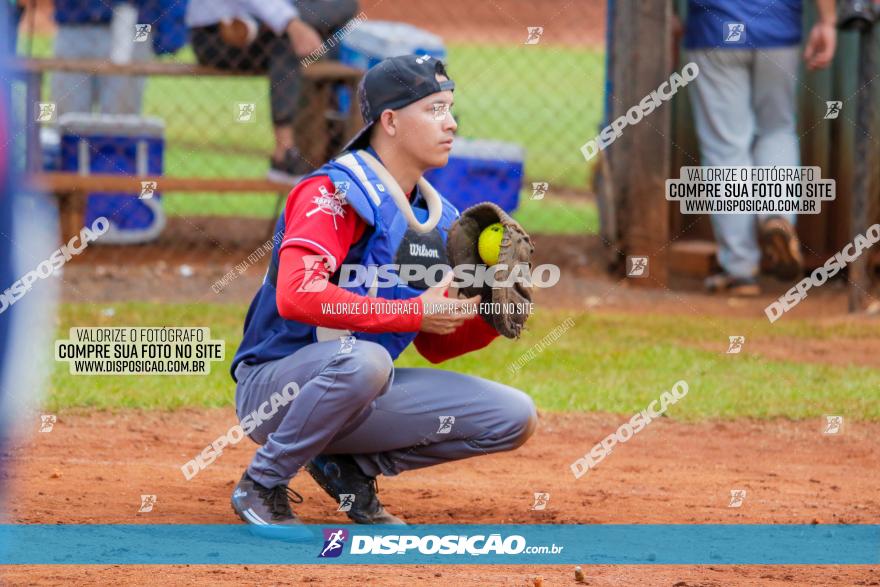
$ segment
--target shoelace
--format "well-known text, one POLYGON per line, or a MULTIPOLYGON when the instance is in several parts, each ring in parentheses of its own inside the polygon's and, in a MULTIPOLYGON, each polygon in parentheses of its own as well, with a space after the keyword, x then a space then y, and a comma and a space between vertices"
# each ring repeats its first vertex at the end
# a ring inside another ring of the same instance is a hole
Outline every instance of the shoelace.
POLYGON ((302 496, 297 492, 285 486, 286 491, 289 502, 297 504, 301 504, 304 500, 302 496))
POLYGON ((380 507, 380 502, 378 498, 378 491, 379 493, 377 478, 373 478, 369 480, 369 484, 372 488, 373 492, 372 498, 370 502, 367 506, 367 511, 377 511, 380 507))
POLYGON ((304 500, 302 496, 285 485, 279 485, 265 492, 261 492, 261 496, 268 504, 274 516, 287 517, 292 517, 293 513, 290 504, 292 502, 298 504, 303 503, 304 500))

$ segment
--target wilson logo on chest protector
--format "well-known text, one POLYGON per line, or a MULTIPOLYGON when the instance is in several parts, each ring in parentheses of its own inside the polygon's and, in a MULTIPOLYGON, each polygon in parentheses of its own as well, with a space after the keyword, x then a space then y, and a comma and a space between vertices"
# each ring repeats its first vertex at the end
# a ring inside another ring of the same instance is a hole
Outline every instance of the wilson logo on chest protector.
POLYGON ((429 248, 423 244, 415 243, 409 243, 409 249, 410 255, 414 256, 435 258, 439 258, 439 253, 437 249, 429 248))

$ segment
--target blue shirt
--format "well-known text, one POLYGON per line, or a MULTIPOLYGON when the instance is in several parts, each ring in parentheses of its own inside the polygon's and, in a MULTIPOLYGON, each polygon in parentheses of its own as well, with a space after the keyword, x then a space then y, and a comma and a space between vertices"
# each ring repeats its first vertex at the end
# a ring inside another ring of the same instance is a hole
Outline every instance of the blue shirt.
POLYGON ((689 49, 729 48, 754 49, 792 46, 800 44, 802 33, 802 0, 689 0, 684 46, 689 49))
MULTIPOLYGON (((184 21, 188 0, 129 0, 138 10, 138 23, 149 24, 153 27, 150 34, 154 51, 158 55, 176 52, 186 44, 188 32, 184 21)), ((109 25, 113 19, 113 8, 123 0, 54 0, 55 18, 59 25, 109 25)))

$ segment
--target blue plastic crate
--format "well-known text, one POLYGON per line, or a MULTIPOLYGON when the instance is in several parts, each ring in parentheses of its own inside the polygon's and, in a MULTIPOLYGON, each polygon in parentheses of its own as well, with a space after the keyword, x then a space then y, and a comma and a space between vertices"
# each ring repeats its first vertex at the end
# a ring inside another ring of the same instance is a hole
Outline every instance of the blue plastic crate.
POLYGON ((165 217, 161 207, 161 193, 157 190, 150 199, 140 199, 140 183, 138 177, 157 177, 163 174, 164 138, 164 125, 161 120, 133 115, 116 115, 81 113, 70 113, 59 118, 60 144, 60 170, 85 175, 93 173, 128 175, 132 178, 132 192, 93 193, 88 196, 84 223, 89 225, 98 217, 105 216, 111 221, 111 230, 99 240, 104 243, 129 243, 144 242, 156 237, 165 224, 165 217))
POLYGON ((455 138, 447 167, 431 170, 425 174, 425 178, 445 197, 462 210, 474 204, 486 201, 494 202, 510 214, 518 207, 524 172, 524 149, 519 145, 495 141, 455 138))

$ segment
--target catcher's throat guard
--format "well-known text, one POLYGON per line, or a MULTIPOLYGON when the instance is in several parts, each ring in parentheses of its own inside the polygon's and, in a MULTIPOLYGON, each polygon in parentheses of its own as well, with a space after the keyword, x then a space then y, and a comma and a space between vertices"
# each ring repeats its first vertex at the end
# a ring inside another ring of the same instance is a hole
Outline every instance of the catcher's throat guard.
MULTIPOLYGON (((409 226, 420 233, 429 233, 437 226, 443 211, 443 205, 436 189, 423 177, 419 179, 418 184, 419 189, 427 204, 429 214, 426 222, 419 222, 416 218, 409 201, 402 189, 394 178, 382 163, 365 150, 360 150, 356 153, 371 169, 387 188, 394 202, 405 218, 409 226)), ((335 159, 335 161, 349 169, 360 179, 365 188, 369 191, 374 189, 366 177, 362 168, 358 166, 353 156, 349 153, 335 159)), ((380 199, 376 194, 372 194, 376 200, 380 199)))

